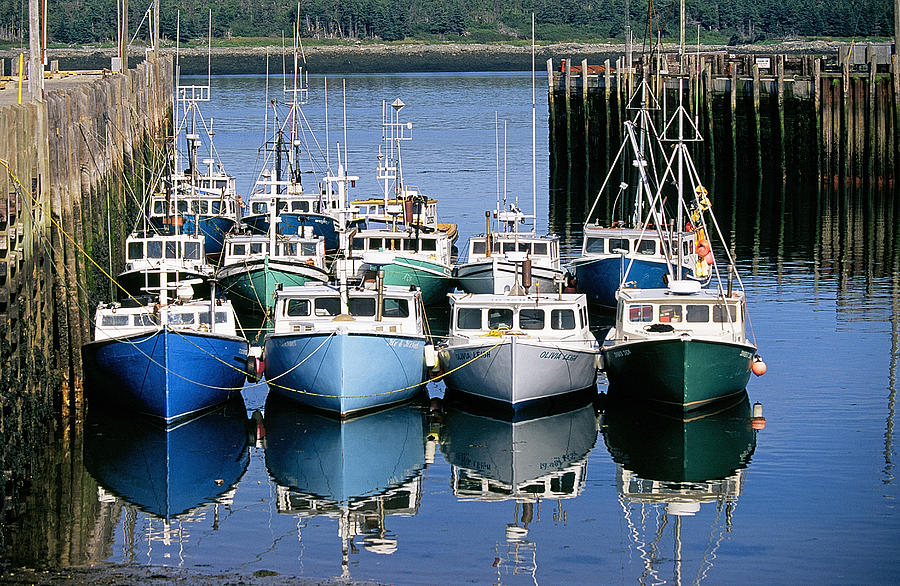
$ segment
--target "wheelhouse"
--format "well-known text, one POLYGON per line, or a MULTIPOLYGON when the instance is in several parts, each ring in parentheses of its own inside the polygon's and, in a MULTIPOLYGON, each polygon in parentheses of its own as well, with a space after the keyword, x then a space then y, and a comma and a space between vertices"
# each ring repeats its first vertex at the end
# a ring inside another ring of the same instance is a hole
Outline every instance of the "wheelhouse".
POLYGON ((559 241, 557 237, 536 238, 514 234, 495 233, 488 236, 482 234, 470 238, 469 242, 468 261, 473 262, 495 256, 504 255, 510 253, 525 253, 536 264, 543 266, 559 267, 559 241), (489 239, 490 241, 490 255, 488 253, 489 239))
POLYGON ((534 296, 514 299, 504 295, 487 295, 471 296, 451 295, 452 310, 451 335, 465 337, 495 335, 506 333, 545 338, 577 338, 589 330, 589 316, 584 295, 566 295, 562 298, 534 296))
POLYGON ((668 334, 677 335, 688 334, 697 336, 726 338, 731 341, 744 341, 745 321, 743 295, 734 292, 730 297, 720 295, 716 292, 704 290, 692 295, 668 296, 664 290, 637 290, 634 294, 624 289, 617 309, 616 330, 622 340, 645 338, 650 334, 668 334))

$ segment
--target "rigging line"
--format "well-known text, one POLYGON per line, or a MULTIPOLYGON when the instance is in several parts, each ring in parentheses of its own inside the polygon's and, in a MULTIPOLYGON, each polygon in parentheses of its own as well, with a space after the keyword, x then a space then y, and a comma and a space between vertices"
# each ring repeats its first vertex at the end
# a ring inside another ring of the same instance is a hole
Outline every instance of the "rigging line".
MULTIPOLYGON (((69 233, 65 231, 53 217, 45 211, 41 203, 37 201, 31 193, 26 190, 12 170, 6 160, 0 159, 0 164, 6 168, 7 172, 22 193, 27 193, 33 204, 37 206, 47 217, 60 233, 66 237, 86 259, 98 269, 132 300, 142 307, 144 305, 128 291, 100 265, 72 237, 69 233)), ((215 359, 223 364, 241 372, 245 372, 202 348, 186 337, 177 330, 172 329, 171 332, 182 337, 185 342, 192 345, 196 348, 210 357, 215 359)), ((180 376, 161 364, 160 366, 165 370, 170 373, 180 376)), ((138 349, 138 351, 145 355, 149 360, 154 360, 150 356, 138 349)), ((200 386, 208 386, 201 383, 194 383, 200 386)))

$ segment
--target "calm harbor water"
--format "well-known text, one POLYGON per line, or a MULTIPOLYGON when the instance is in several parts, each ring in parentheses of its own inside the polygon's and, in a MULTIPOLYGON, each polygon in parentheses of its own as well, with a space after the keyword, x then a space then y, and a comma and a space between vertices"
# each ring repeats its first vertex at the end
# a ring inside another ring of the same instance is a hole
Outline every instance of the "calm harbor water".
MULTIPOLYGON (((900 581, 898 491, 894 424, 900 328, 900 258, 897 239, 899 206, 890 190, 870 192, 796 180, 791 168, 787 177, 716 177, 711 199, 724 232, 731 235, 748 292, 753 330, 770 372, 749 382, 748 399, 701 420, 686 423, 630 407, 605 405, 602 376, 596 402, 583 401, 513 423, 451 404, 438 416, 429 413, 427 400, 343 423, 306 413, 268 397, 265 384, 247 385, 243 400, 166 436, 116 415, 90 410, 81 437, 56 449, 84 448, 79 530, 65 547, 7 535, 0 556, 18 565, 121 564, 186 568, 203 573, 249 575, 262 570, 309 578, 345 577, 387 583, 646 583, 843 582, 896 583, 900 581), (749 428, 748 415, 753 402, 762 403, 767 424, 760 432, 749 428)), ((442 219, 460 224, 460 249, 470 234, 483 230, 484 212, 497 201, 496 113, 506 124, 508 198, 531 210, 531 74, 353 75, 328 81, 329 142, 344 141, 344 98, 350 171, 360 176, 355 195, 380 192, 375 177, 382 100, 403 99, 402 119, 413 122, 413 140, 403 150, 406 181, 439 200, 442 219)), ((265 99, 264 77, 213 78, 212 100, 202 110, 214 118, 219 154, 245 194, 256 175, 265 99)), ((570 192, 550 187, 546 89, 537 93, 537 211, 542 232, 551 216, 572 218, 553 224, 571 255, 580 246, 580 213, 560 214, 560 206, 574 205, 570 192)), ((307 115, 314 129, 324 127, 323 78, 311 78, 307 115)), ((443 397, 440 383, 428 385, 428 396, 443 397)))

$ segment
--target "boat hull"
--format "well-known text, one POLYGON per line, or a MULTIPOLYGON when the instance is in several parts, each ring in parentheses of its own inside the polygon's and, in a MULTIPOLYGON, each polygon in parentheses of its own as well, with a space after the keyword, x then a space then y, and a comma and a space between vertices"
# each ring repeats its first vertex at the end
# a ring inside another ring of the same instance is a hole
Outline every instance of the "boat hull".
MULTIPOLYGON (((635 258, 629 271, 628 266, 631 261, 629 257, 608 257, 579 259, 573 263, 575 274, 577 292, 584 293, 591 304, 607 309, 613 310, 617 307, 616 293, 627 269, 629 286, 642 289, 666 287, 668 268, 664 260, 655 261, 635 258)), ((689 276, 690 272, 682 269, 682 277, 689 276)))
POLYGON ((139 413, 147 414, 171 422, 193 415, 220 404, 240 394, 245 378, 245 368, 248 352, 248 342, 242 338, 198 332, 178 331, 163 328, 154 331, 122 338, 90 342, 83 347, 84 370, 88 400, 104 404, 114 403, 139 413))
POLYGON ((341 416, 380 408, 409 400, 423 389, 425 379, 425 336, 406 336, 348 332, 339 330, 333 333, 299 333, 273 334, 267 337, 265 344, 265 375, 271 391, 304 405, 341 416))
POLYGON ((328 272, 323 269, 303 263, 261 259, 224 267, 219 271, 218 278, 225 292, 239 310, 254 313, 267 313, 273 308, 274 294, 277 285, 290 286, 302 286, 309 282, 326 283, 328 279, 328 272))
POLYGON ((749 380, 755 348, 751 345, 684 338, 668 338, 659 340, 648 340, 604 346, 602 350, 603 364, 609 383, 609 394, 652 402, 687 411, 703 407, 715 401, 743 392, 749 380))
POLYGON ((503 338, 490 337, 482 343, 451 346, 441 352, 442 366, 448 373, 445 378, 448 387, 474 396, 520 409, 539 401, 555 398, 592 387, 596 384, 598 350, 585 344, 581 345, 543 343, 519 340, 514 335, 503 338))
POLYGON ((444 302, 447 294, 453 283, 451 275, 451 270, 447 267, 438 264, 411 258, 396 258, 393 263, 381 266, 385 273, 384 280, 384 285, 394 285, 408 287, 414 285, 420 289, 423 302, 428 305, 444 302))
MULTIPOLYGON (((517 281, 521 281, 521 269, 517 269, 516 264, 504 261, 499 258, 494 258, 483 261, 463 264, 458 267, 456 274, 458 285, 464 292, 479 294, 504 294, 510 290, 517 281)), ((562 270, 539 266, 532 266, 532 290, 538 292, 551 292, 556 290, 556 283, 564 274, 562 270)))

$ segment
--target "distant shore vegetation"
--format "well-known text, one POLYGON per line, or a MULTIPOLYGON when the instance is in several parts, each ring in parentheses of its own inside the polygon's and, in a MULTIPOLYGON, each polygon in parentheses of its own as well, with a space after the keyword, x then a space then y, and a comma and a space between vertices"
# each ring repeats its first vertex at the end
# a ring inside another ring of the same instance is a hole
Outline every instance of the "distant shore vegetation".
MULTIPOLYGON (((329 44, 384 42, 459 43, 528 43, 531 36, 531 13, 536 15, 536 39, 546 43, 621 42, 628 22, 637 41, 655 39, 672 40, 678 33, 678 0, 648 4, 629 0, 630 18, 625 17, 626 0, 321 0, 304 0, 300 5, 294 0, 160 0, 160 35, 167 43, 174 43, 177 34, 186 46, 206 43, 211 12, 212 45, 237 47, 278 45, 284 37, 290 38, 294 23, 298 21, 303 42, 329 44)), ((847 0, 687 0, 685 13, 690 38, 695 40, 699 28, 702 43, 735 45, 798 38, 853 38, 890 37, 893 33, 893 0, 869 0, 860 3, 847 0)), ((114 42, 117 34, 116 0, 47 0, 49 45, 80 46, 114 42)), ((23 46, 28 39, 28 0, 13 0, 0 3, 0 47, 23 46)), ((129 31, 142 43, 147 37, 147 11, 152 2, 131 0, 129 7, 129 31)))

